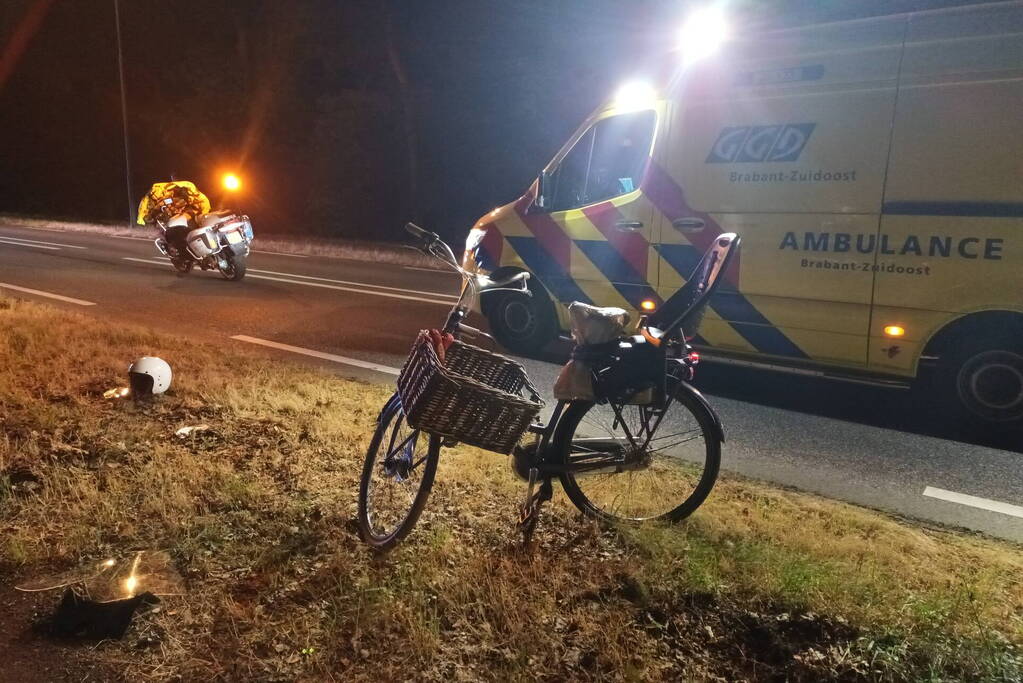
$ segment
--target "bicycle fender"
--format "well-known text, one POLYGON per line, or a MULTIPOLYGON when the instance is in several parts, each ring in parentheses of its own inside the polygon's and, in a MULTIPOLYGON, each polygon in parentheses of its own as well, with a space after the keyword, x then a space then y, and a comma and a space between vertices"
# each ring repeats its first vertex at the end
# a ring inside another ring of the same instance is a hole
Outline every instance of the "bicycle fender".
POLYGON ((684 391, 690 395, 693 399, 705 409, 712 419, 712 423, 715 434, 720 443, 724 443, 725 439, 723 427, 721 420, 719 416, 708 401, 701 392, 687 382, 679 382, 679 390, 684 391))
POLYGON ((377 424, 380 424, 381 418, 396 407, 400 407, 401 401, 400 396, 396 391, 388 400, 383 407, 377 417, 377 424))

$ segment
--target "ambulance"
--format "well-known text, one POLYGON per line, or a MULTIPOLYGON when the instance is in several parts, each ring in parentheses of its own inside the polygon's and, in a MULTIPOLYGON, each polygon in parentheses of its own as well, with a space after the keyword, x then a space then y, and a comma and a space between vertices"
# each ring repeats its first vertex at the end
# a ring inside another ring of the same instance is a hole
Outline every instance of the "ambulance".
POLYGON ((466 241, 465 265, 496 274, 529 271, 531 295, 494 291, 480 303, 499 341, 515 351, 536 351, 567 330, 566 305, 573 301, 627 308, 635 316, 656 308, 682 285, 705 250, 720 232, 738 232, 743 245, 694 342, 711 359, 753 367, 903 388, 925 376, 955 413, 986 425, 1016 426, 1023 419, 1023 2, 1001 2, 812 26, 726 39, 716 53, 696 61, 682 57, 659 87, 629 84, 583 123, 522 197, 481 217, 466 241))

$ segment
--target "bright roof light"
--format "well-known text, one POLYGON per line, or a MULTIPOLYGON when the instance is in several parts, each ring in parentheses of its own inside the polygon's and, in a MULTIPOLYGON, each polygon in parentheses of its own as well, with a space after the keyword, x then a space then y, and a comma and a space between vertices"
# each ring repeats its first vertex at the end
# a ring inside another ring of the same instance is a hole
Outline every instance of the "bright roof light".
POLYGON ((707 7, 696 11, 690 16, 684 25, 681 34, 681 47, 684 63, 690 64, 714 54, 728 37, 729 31, 724 12, 718 7, 707 7))
POLYGON ((656 91, 652 85, 643 81, 631 81, 622 85, 615 94, 614 103, 616 108, 627 110, 637 110, 652 107, 656 101, 657 97, 656 91))

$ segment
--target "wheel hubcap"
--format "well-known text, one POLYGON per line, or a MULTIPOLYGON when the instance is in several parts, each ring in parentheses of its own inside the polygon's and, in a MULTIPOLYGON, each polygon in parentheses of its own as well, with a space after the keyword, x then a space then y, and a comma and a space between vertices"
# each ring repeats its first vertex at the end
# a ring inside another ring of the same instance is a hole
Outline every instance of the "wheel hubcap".
POLYGON ((987 419, 1003 421, 1015 419, 1023 415, 1023 357, 1013 352, 996 350, 980 353, 969 360, 963 365, 958 380, 960 397, 969 409, 976 414, 987 419))
POLYGON ((525 302, 514 299, 507 300, 505 304, 502 317, 504 324, 508 330, 517 336, 525 336, 529 334, 535 325, 535 316, 532 310, 525 302))

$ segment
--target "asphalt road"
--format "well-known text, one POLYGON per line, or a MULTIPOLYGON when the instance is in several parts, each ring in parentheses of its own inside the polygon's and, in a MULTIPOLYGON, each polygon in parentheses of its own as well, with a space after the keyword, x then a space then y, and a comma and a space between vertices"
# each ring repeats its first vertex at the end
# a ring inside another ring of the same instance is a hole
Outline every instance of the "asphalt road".
MULTIPOLYGON (((391 384, 419 328, 441 325, 457 290, 458 279, 451 274, 395 265, 259 252, 258 236, 245 281, 228 283, 217 274, 194 271, 184 278, 173 272, 148 239, 116 238, 103 235, 14 227, 0 221, 0 289, 3 293, 224 344, 252 345, 261 340, 267 353, 329 366, 343 375, 391 384)), ((1023 542, 1023 440, 1019 435, 1001 436, 970 432, 935 416, 924 393, 867 387, 703 363, 696 382, 721 415, 726 431, 722 466, 727 470, 927 521, 962 527, 1023 542)), ((535 384, 549 391, 559 366, 554 363, 521 358, 535 384)))

